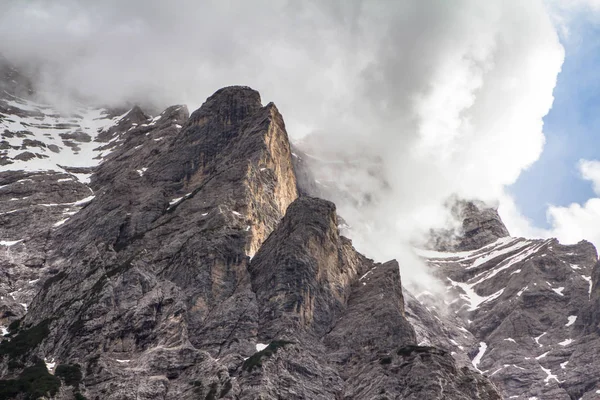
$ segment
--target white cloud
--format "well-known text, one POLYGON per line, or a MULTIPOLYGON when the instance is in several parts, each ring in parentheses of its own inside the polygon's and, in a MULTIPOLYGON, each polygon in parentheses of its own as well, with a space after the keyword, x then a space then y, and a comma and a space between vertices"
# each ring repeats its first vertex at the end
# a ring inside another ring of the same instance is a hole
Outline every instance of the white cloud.
MULTIPOLYGON (((447 219, 443 204, 451 195, 492 201, 504 196, 504 187, 514 182, 521 172, 539 157, 544 141, 542 118, 552 106, 552 92, 565 55, 546 5, 542 0, 509 0, 497 2, 465 0, 350 1, 346 0, 237 2, 177 0, 118 1, 32 0, 26 2, 11 0, 0 5, 0 36, 12 39, 0 42, 0 52, 12 59, 37 65, 41 84, 54 95, 69 98, 74 92, 108 104, 147 99, 156 104, 185 103, 198 105, 219 87, 234 84, 249 85, 259 90, 266 101, 276 101, 294 138, 314 131, 317 152, 352 162, 341 169, 329 167, 330 178, 346 192, 346 197, 337 196, 340 213, 356 228, 355 243, 368 255, 379 259, 400 258, 411 240, 447 219)), ((410 259, 407 273, 419 262, 410 259)))
POLYGON ((579 168, 581 175, 583 179, 591 181, 594 191, 598 195, 600 195, 600 161, 595 161, 585 160, 581 159, 579 163, 579 168))
POLYGON ((384 33, 378 40, 374 59, 362 73, 364 95, 350 99, 355 113, 345 126, 332 114, 332 122, 324 126, 331 141, 316 140, 313 152, 326 151, 353 162, 342 167, 325 166, 337 186, 349 189, 352 198, 333 193, 343 215, 357 228, 354 237, 356 245, 377 258, 398 257, 402 252, 401 245, 426 232, 432 226, 445 222, 444 202, 453 195, 492 201, 504 196, 504 187, 514 182, 522 171, 538 159, 543 147, 542 117, 550 110, 553 99, 552 93, 564 54, 553 25, 541 1, 480 2, 476 1, 444 2, 418 1, 406 9, 399 6, 388 9, 379 24, 384 33), (363 176, 356 172, 369 161, 375 166, 369 175, 363 176))
POLYGON ((567 40, 572 44, 582 40, 578 35, 573 36, 573 27, 576 27, 578 20, 591 20, 597 22, 600 15, 600 0, 544 0, 549 13, 563 40, 567 40))
MULTIPOLYGON (((567 206, 561 206, 549 205, 547 211, 547 218, 550 225, 548 229, 537 228, 527 219, 519 213, 511 197, 506 196, 501 199, 500 213, 503 220, 513 235, 535 238, 543 238, 554 237, 564 244, 573 244, 583 240, 587 240, 593 243, 596 247, 600 249, 600 198, 590 198, 583 204, 573 203, 567 206)), ((590 181, 596 194, 600 196, 600 161, 580 160, 578 166, 582 178, 590 181)))
POLYGON ((574 203, 566 207, 551 206, 548 210, 548 217, 552 224, 552 230, 551 237, 557 237, 562 243, 569 244, 576 243, 584 239, 594 243, 597 248, 600 248, 600 198, 593 198, 586 201, 584 205, 574 203))
MULTIPOLYGON (((556 237, 563 243, 576 243, 584 239, 594 243, 597 248, 600 248, 600 198, 590 198, 582 205, 575 203, 565 207, 555 206, 549 206, 547 213, 548 219, 552 226, 550 234, 552 237, 556 237)), ((582 178, 591 181, 595 194, 600 196, 600 161, 580 160, 579 164, 579 168, 582 178)))
POLYGON ((500 204, 498 210, 502 220, 508 229, 511 235, 516 237, 537 238, 545 238, 552 237, 552 233, 550 230, 536 227, 533 222, 523 215, 519 210, 514 200, 510 195, 504 194, 500 199, 500 204))

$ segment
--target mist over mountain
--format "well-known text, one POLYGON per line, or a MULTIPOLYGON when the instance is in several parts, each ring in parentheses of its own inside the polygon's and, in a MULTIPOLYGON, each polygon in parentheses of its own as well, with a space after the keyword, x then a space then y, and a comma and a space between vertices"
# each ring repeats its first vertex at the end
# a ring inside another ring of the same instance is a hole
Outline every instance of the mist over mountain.
MULTIPOLYGON (((541 154, 544 142, 542 119, 552 105, 552 92, 565 55, 556 29, 569 27, 553 2, 406 1, 402 2, 175 2, 56 1, 5 2, 0 7, 0 34, 13 40, 0 42, 0 399, 502 399, 595 399, 600 393, 598 286, 600 276, 595 236, 582 240, 588 226, 575 230, 572 210, 551 207, 554 227, 538 229, 522 216, 505 189, 541 154)), ((598 162, 582 160, 579 170, 596 186, 598 162)))

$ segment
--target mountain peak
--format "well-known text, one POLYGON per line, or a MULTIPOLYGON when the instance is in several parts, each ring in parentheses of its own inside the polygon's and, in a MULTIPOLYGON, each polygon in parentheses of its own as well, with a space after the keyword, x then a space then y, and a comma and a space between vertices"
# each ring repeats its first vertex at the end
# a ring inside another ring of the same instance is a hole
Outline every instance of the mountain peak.
POLYGON ((427 247, 441 251, 465 251, 478 249, 496 241, 501 238, 511 236, 498 213, 496 208, 478 200, 471 200, 453 199, 450 208, 451 215, 459 225, 458 229, 445 229, 433 230, 430 232, 429 241, 427 247))
POLYGON ((256 112, 262 107, 261 98, 259 92, 247 86, 229 86, 218 90, 205 101, 199 109, 193 112, 190 118, 190 123, 195 124, 202 124, 203 121, 210 116, 218 116, 221 121, 227 125, 236 125, 250 115, 256 112))
POLYGON ((462 236, 458 248, 460 250, 472 250, 477 249, 493 242, 500 238, 510 236, 510 235, 499 214, 496 208, 492 207, 481 201, 458 201, 453 210, 456 215, 462 222, 462 236))

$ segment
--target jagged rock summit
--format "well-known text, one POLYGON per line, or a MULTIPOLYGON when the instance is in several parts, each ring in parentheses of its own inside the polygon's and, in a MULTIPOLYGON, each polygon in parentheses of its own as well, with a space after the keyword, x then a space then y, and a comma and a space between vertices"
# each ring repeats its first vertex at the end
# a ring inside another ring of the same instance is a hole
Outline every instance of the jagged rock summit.
POLYGON ((454 221, 460 225, 453 229, 449 229, 431 230, 429 240, 427 246, 435 250, 450 252, 456 252, 474 250, 481 248, 494 242, 499 239, 509 237, 510 234, 500 217, 496 208, 488 205, 481 201, 473 200, 469 201, 453 197, 447 202, 447 206, 454 221))
MULTIPOLYGON (((221 88, 189 116, 184 106, 173 106, 153 118, 135 107, 90 133, 90 154, 102 156, 94 162, 65 168, 49 163, 31 168, 13 162, 1 173, 2 218, 11 222, 2 226, 0 298, 4 339, 0 344, 0 399, 35 399, 41 397, 61 399, 416 399, 500 399, 494 384, 472 368, 460 367, 446 349, 418 345, 416 334, 406 315, 398 262, 376 263, 357 252, 339 232, 335 204, 299 193, 296 170, 282 116, 273 103, 262 106, 258 92, 246 87, 221 88)), ((27 100, 13 97, 0 103, 26 111, 34 106, 27 100)), ((3 121, 11 119, 11 109, 0 109, 3 121)), ((74 125, 68 133, 81 137, 74 125)), ((24 128, 22 136, 37 134, 24 128)))

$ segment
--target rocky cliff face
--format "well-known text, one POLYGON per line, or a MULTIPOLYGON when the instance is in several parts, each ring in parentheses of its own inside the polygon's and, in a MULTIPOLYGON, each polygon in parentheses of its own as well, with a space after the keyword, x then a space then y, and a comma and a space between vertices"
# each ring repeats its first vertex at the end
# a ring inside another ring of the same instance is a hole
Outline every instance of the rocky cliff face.
POLYGON ((459 224, 453 229, 449 229, 431 230, 427 247, 436 250, 450 252, 475 250, 494 242, 498 239, 508 237, 509 233, 498 213, 496 208, 490 206, 480 201, 468 201, 455 198, 451 198, 447 203, 451 216, 459 224))
MULTIPOLYGON (((0 398, 121 399, 255 399, 330 399, 397 398, 492 399, 501 398, 490 381, 472 369, 458 367, 448 350, 421 346, 406 313, 398 262, 375 263, 354 250, 350 241, 340 235, 334 203, 307 196, 299 197, 291 150, 281 115, 273 104, 262 106, 258 92, 244 86, 220 89, 189 117, 185 107, 175 106, 152 118, 136 108, 113 117, 106 109, 95 112, 106 116, 101 127, 78 123, 64 128, 67 139, 89 134, 88 162, 74 149, 41 126, 19 137, 11 125, 3 125, 10 148, 4 154, 8 162, 0 173, 2 204, 0 305, 6 336, 0 346, 0 398), (35 150, 47 164, 34 166, 14 157, 12 151, 20 151, 31 134, 46 145, 35 150), (57 153, 52 152, 50 140, 61 140, 57 153)), ((15 96, 1 100, 3 121, 13 120, 20 113, 26 119, 46 109, 15 96)))

